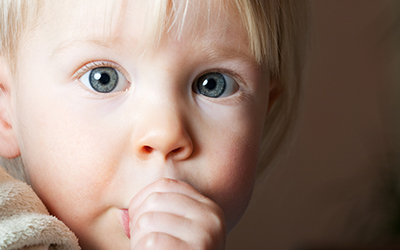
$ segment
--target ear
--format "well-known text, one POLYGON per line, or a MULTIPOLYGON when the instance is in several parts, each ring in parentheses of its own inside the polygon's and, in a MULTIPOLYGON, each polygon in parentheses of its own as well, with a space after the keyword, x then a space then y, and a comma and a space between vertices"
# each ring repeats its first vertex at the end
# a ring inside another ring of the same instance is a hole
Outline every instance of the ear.
POLYGON ((20 150, 16 136, 15 131, 12 124, 11 95, 10 91, 12 80, 10 71, 8 65, 3 58, 0 58, 0 155, 5 158, 9 159, 17 157, 20 155, 20 150))
POLYGON ((271 78, 270 85, 268 104, 268 110, 267 112, 269 113, 272 107, 276 101, 277 101, 281 94, 281 91, 279 87, 279 80, 275 79, 276 78, 271 78))

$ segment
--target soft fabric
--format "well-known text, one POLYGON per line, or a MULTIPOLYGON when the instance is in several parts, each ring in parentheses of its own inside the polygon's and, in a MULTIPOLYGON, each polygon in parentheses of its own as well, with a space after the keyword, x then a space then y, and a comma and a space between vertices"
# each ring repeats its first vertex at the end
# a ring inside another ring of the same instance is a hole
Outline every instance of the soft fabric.
POLYGON ((53 216, 49 215, 47 209, 31 188, 26 184, 13 178, 9 175, 0 166, 0 250, 6 249, 11 250, 17 249, 32 250, 54 249, 59 250, 71 250, 80 249, 76 236, 59 220, 53 216))

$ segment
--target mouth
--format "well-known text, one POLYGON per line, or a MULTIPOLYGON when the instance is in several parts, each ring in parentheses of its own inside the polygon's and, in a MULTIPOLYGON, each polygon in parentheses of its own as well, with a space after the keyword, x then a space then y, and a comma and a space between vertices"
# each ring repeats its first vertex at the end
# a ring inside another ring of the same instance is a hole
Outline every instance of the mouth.
POLYGON ((120 216, 122 227, 127 237, 130 239, 130 235, 129 218, 129 214, 127 209, 123 209, 122 211, 121 209, 121 218, 120 216))

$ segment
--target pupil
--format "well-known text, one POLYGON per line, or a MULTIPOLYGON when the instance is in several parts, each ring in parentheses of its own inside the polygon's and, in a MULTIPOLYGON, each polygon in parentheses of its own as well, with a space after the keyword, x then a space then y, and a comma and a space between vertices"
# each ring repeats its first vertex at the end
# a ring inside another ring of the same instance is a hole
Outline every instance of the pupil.
POLYGON ((213 79, 208 79, 210 80, 205 80, 203 84, 203 86, 209 90, 211 90, 215 89, 217 84, 215 80, 213 79))
POLYGON ((102 72, 101 77, 99 80, 100 83, 103 84, 108 84, 110 81, 110 77, 107 73, 103 73, 102 72))
POLYGON ((223 75, 223 74, 216 72, 210 72, 212 73, 207 73, 203 75, 199 78, 198 79, 196 83, 196 84, 192 86, 198 89, 192 89, 199 94, 212 98, 217 98, 221 96, 225 91, 226 85, 226 81, 223 75))

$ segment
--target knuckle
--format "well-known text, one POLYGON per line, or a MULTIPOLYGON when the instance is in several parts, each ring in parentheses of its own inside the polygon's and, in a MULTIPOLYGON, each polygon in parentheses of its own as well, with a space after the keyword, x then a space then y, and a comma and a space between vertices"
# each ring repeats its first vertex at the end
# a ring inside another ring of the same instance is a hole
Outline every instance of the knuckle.
POLYGON ((147 234, 140 242, 144 249, 158 249, 156 248, 160 245, 159 242, 160 242, 159 238, 160 238, 158 233, 153 232, 148 234, 147 234))
POLYGON ((163 179, 159 180, 157 184, 161 186, 162 187, 167 187, 172 185, 176 185, 178 182, 177 180, 166 178, 161 178, 163 179))
POLYGON ((217 231, 225 231, 225 218, 224 213, 221 207, 216 204, 210 204, 212 205, 208 206, 208 211, 205 216, 207 222, 206 225, 207 227, 212 228, 217 231))
POLYGON ((144 205, 147 211, 148 210, 152 210, 157 209, 157 208, 162 201, 163 200, 163 196, 164 194, 160 192, 154 192, 147 196, 145 200, 144 205))
POLYGON ((146 203, 150 204, 149 205, 158 203, 159 199, 162 197, 162 193, 158 192, 153 192, 155 193, 151 193, 146 199, 146 203))
POLYGON ((187 183, 186 182, 174 179, 167 178, 163 178, 159 180, 156 185, 160 188, 168 190, 173 190, 185 188, 186 189, 192 189, 192 186, 191 186, 187 183))
POLYGON ((186 247, 181 247, 185 245, 180 241, 173 237, 166 234, 156 232, 152 232, 147 234, 138 242, 139 249, 149 249, 147 250, 156 249, 169 249, 173 250, 172 249, 176 250, 181 249, 189 249, 186 247))
POLYGON ((218 205, 217 204, 213 204, 212 209, 214 211, 213 215, 214 213, 221 221, 221 219, 224 220, 224 212, 222 208, 218 205))
POLYGON ((210 212, 206 214, 203 218, 204 218, 203 223, 201 223, 200 229, 198 233, 197 233, 200 244, 202 249, 222 249, 225 244, 226 232, 226 228, 224 216, 222 209, 217 205, 213 205, 210 207, 208 207, 210 212))
POLYGON ((209 227, 208 231, 204 231, 201 233, 199 233, 197 239, 198 239, 198 243, 196 245, 200 246, 201 249, 224 249, 226 235, 221 231, 216 229, 210 229, 209 227))
POLYGON ((211 215, 210 213, 210 220, 212 225, 214 229, 220 231, 224 229, 225 227, 224 219, 218 214, 216 214, 212 213, 211 215))
POLYGON ((136 227, 140 230, 149 230, 151 227, 154 220, 154 213, 152 212, 147 212, 142 214, 141 214, 137 220, 136 225, 136 227))

